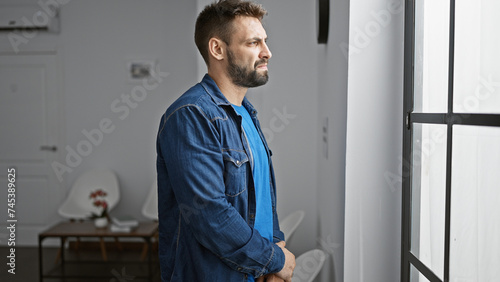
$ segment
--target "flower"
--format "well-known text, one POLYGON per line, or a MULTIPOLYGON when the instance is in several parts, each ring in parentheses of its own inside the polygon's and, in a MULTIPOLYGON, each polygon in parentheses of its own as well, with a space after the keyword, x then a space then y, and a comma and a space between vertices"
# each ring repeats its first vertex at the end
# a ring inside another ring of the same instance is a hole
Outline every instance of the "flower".
POLYGON ((93 192, 92 191, 89 197, 89 198, 94 199, 95 199, 99 197, 106 197, 107 195, 107 194, 104 190, 98 189, 100 190, 97 190, 93 192))
POLYGON ((89 196, 89 199, 93 200, 93 206, 94 206, 101 209, 101 213, 100 214, 92 213, 91 218, 92 219, 98 218, 109 217, 108 212, 108 204, 105 198, 107 196, 107 192, 101 189, 98 189, 98 190, 91 192, 89 196))

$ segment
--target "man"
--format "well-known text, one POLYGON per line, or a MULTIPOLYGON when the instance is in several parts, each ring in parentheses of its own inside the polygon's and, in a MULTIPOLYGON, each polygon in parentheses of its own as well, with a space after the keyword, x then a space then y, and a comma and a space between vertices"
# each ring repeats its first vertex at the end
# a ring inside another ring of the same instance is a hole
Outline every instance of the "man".
POLYGON ((290 281, 295 265, 295 256, 285 248, 284 235, 280 230, 276 210, 276 191, 270 151, 263 135, 253 107, 245 97, 248 88, 263 85, 268 81, 267 64, 272 55, 266 43, 267 36, 261 21, 266 12, 261 6, 250 2, 234 0, 222 0, 207 6, 198 16, 195 32, 195 42, 207 65, 208 71, 201 82, 191 88, 169 107, 161 119, 157 142, 157 158, 159 209, 159 252, 162 281, 200 282, 235 281, 290 281))

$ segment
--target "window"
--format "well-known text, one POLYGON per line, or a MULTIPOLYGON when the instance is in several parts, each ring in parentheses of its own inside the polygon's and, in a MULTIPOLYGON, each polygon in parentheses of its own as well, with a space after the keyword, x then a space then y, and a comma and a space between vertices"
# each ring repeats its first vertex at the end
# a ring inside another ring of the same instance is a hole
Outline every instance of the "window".
POLYGON ((402 248, 401 280, 406 282, 441 281, 499 281, 500 249, 500 34, 497 30, 500 24, 496 11, 500 10, 500 0, 410 0, 405 2, 405 73, 404 98, 405 128, 403 135, 403 183, 402 248))

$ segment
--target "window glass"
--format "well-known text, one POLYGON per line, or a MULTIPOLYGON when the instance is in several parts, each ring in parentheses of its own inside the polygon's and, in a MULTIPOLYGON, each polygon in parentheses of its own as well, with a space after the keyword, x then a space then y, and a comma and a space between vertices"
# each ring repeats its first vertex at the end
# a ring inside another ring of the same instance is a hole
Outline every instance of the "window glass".
POLYGON ((415 47, 414 70, 414 111, 428 113, 447 113, 448 89, 449 35, 449 13, 450 9, 449 0, 438 1, 433 0, 421 1, 415 2, 415 47))
POLYGON ((446 144, 447 138, 445 125, 421 124, 414 124, 414 131, 412 163, 412 207, 411 238, 411 251, 415 256, 438 276, 442 279, 444 271, 444 242, 445 220, 446 164, 446 144))
POLYGON ((496 0, 456 0, 456 9, 455 38, 454 100, 453 104, 454 112, 461 113, 500 113, 500 51, 500 34, 498 30, 500 19, 498 12, 500 8, 500 1, 496 0))
POLYGON ((412 265, 410 266, 411 268, 410 273, 411 277, 410 278, 410 282, 430 282, 430 280, 429 280, 422 274, 412 265))
POLYGON ((454 126, 452 164, 451 222, 450 231, 450 281, 498 281, 500 274, 500 258, 499 254, 500 248, 500 148, 500 128, 496 127, 464 126, 454 126))

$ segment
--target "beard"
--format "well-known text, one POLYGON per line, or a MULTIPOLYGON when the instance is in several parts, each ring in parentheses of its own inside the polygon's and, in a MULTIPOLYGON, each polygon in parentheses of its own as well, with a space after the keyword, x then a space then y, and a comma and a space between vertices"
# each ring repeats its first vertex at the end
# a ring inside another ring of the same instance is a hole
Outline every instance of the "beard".
POLYGON ((266 70, 264 74, 258 74, 256 67, 267 62, 267 59, 262 59, 255 62, 253 69, 248 69, 248 67, 236 64, 234 59, 234 55, 229 49, 227 53, 228 63, 228 73, 234 84, 241 87, 250 88, 257 87, 266 84, 269 79, 268 71, 266 70))

